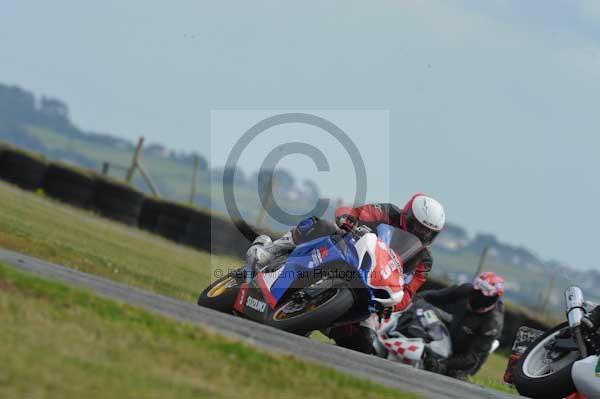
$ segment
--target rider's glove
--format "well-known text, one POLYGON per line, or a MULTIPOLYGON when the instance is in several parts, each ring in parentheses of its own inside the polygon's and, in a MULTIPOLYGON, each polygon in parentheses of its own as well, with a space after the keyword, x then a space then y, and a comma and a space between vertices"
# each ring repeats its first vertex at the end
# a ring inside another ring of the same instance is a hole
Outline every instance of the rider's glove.
POLYGON ((337 217, 336 218, 336 223, 340 229, 347 231, 352 231, 357 225, 357 219, 351 215, 350 215, 344 214, 346 215, 341 215, 337 217))

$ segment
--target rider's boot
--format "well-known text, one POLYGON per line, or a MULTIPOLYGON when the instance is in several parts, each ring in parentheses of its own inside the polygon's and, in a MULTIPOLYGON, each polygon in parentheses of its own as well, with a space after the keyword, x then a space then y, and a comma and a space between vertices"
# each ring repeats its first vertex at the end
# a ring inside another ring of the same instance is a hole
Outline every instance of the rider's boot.
POLYGON ((246 254, 246 258, 248 265, 260 268, 266 265, 277 257, 291 253, 296 246, 292 238, 291 230, 279 239, 271 242, 271 238, 265 235, 261 235, 256 238, 246 254))

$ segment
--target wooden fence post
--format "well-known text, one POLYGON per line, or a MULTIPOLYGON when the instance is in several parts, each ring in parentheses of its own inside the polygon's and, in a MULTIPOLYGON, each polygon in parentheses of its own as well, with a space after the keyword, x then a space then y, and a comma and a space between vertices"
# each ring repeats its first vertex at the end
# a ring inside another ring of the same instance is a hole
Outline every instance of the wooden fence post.
POLYGON ((130 184, 136 169, 139 165, 139 159, 144 140, 144 136, 140 137, 137 145, 135 150, 131 165, 127 172, 126 177, 126 181, 129 185, 130 184))

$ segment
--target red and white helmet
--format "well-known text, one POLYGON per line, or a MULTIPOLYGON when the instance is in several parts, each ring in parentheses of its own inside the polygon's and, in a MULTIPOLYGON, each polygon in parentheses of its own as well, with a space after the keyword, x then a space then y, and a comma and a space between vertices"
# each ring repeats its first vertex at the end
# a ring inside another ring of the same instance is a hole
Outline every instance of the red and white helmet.
POLYGON ((478 313, 485 313, 494 309, 499 298, 504 295, 504 279, 498 275, 492 272, 483 272, 474 278, 472 285, 473 285, 473 289, 469 297, 469 305, 474 312, 478 313))
POLYGON ((443 229, 445 222, 445 214, 443 206, 436 200, 423 194, 419 193, 413 196, 403 209, 402 216, 402 227, 407 231, 417 236, 425 246, 430 245, 438 234, 443 229))

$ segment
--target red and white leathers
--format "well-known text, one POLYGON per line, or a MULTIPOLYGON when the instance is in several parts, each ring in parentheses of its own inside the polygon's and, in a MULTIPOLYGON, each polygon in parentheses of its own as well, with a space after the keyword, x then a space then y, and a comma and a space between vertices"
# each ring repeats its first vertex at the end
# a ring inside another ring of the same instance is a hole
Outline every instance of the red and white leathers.
MULTIPOLYGON (((336 223, 341 229, 346 229, 355 225, 365 225, 375 232, 379 224, 385 223, 412 233, 418 236, 423 232, 423 226, 415 224, 415 216, 413 210, 413 204, 416 198, 423 200, 424 194, 418 193, 411 197, 403 209, 389 203, 383 203, 369 204, 358 207, 341 207, 337 209, 335 215, 336 223), (421 231, 415 231, 415 227, 421 231)), ((368 353, 373 351, 372 343, 375 338, 375 331, 380 328, 379 317, 373 313, 369 318, 361 322, 334 328, 328 331, 329 337, 335 340, 337 345, 368 353)), ((415 268, 404 273, 404 291, 403 300, 394 306, 392 316, 396 317, 410 305, 415 294, 427 280, 433 261, 430 251, 425 247, 419 262, 415 268)), ((429 245, 438 232, 442 229, 444 221, 443 209, 437 201, 427 198, 430 202, 435 202, 436 211, 443 213, 437 219, 438 224, 432 232, 425 229, 426 237, 422 235, 418 237, 429 245)), ((391 317, 382 322, 391 322, 391 317)))
MULTIPOLYGON (((424 194, 418 193, 411 197, 402 210, 390 203, 381 203, 369 204, 354 208, 350 207, 341 207, 336 210, 336 222, 341 228, 343 224, 352 223, 356 223, 367 226, 373 230, 380 224, 384 223, 411 232, 408 228, 407 215, 412 207, 413 202, 415 198, 424 194)), ((402 301, 393 307, 393 312, 403 311, 412 302, 412 298, 426 281, 433 264, 433 260, 429 249, 424 249, 422 259, 415 269, 404 275, 404 295, 402 301)))

